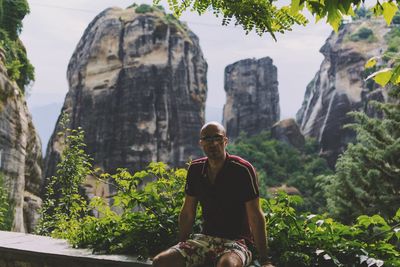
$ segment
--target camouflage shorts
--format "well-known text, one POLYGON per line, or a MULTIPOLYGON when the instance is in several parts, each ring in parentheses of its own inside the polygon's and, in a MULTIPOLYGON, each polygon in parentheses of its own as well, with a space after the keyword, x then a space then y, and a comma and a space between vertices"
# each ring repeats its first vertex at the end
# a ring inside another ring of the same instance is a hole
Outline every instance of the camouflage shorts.
POLYGON ((245 243, 244 239, 236 240, 232 240, 200 234, 195 234, 192 239, 189 239, 184 242, 181 242, 171 248, 180 252, 185 259, 187 267, 195 266, 203 264, 216 264, 217 260, 225 253, 232 252, 238 255, 241 259, 244 266, 248 266, 251 261, 252 255, 250 251, 247 247, 245 243))

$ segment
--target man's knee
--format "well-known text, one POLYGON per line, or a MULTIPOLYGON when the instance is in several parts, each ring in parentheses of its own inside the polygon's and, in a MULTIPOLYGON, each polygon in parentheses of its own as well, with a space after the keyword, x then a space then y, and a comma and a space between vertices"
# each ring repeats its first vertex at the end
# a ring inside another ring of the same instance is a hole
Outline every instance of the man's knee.
POLYGON ((183 267, 185 266, 185 262, 183 256, 177 251, 172 249, 162 252, 153 258, 153 261, 152 266, 157 267, 183 267))
POLYGON ((243 264, 241 259, 237 254, 233 253, 229 253, 225 254, 219 259, 217 263, 217 267, 243 267, 243 264))

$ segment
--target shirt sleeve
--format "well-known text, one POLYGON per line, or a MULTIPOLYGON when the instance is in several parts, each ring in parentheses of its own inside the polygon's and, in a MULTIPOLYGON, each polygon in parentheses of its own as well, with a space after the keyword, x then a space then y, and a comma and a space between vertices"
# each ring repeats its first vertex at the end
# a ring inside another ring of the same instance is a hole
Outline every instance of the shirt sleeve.
POLYGON ((190 165, 188 169, 186 180, 185 189, 185 193, 190 196, 197 196, 197 194, 195 184, 196 183, 195 178, 196 178, 194 174, 192 165, 190 165))
POLYGON ((258 197, 259 197, 259 191, 258 180, 254 167, 251 165, 248 166, 247 165, 243 172, 243 192, 242 190, 243 195, 242 195, 244 202, 246 202, 254 199, 258 197))

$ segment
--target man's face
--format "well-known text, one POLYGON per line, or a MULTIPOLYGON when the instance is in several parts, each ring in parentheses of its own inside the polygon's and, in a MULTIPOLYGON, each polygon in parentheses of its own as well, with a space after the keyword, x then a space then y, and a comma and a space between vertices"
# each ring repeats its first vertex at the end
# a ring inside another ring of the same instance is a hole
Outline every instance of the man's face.
POLYGON ((223 160, 225 156, 225 148, 227 144, 227 138, 224 133, 224 131, 215 125, 209 125, 201 131, 200 136, 200 145, 205 154, 209 159, 216 160, 223 160))

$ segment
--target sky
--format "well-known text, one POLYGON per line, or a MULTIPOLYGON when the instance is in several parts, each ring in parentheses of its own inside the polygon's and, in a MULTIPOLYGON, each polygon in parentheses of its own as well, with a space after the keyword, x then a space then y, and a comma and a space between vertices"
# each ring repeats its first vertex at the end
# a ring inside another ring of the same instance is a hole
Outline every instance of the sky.
MULTIPOLYGON (((221 26, 222 18, 217 18, 212 14, 207 14, 200 16, 193 12, 188 11, 179 19, 186 22, 191 30, 199 37, 201 49, 208 64, 208 95, 206 105, 206 119, 210 117, 211 112, 221 110, 225 102, 224 79, 224 70, 226 66, 242 59, 253 58, 272 57, 274 65, 278 67, 278 74, 281 114, 281 119, 295 116, 302 103, 306 86, 318 71, 324 57, 318 51, 333 30, 323 21, 316 24, 312 18, 306 27, 296 26, 293 31, 277 35, 277 41, 273 40, 268 33, 260 37, 254 33, 246 34, 240 26, 221 26)), ((66 78, 67 65, 80 38, 88 25, 96 15, 105 9, 112 6, 125 8, 134 2, 129 0, 28 0, 31 12, 23 21, 23 29, 20 37, 26 47, 28 56, 35 69, 36 80, 28 90, 27 102, 30 110, 50 105, 61 107, 68 89, 68 84, 66 78)), ((52 130, 55 122, 48 121, 52 130)), ((151 1, 137 1, 136 3, 151 3, 151 1)), ((162 5, 167 6, 166 2, 161 1, 162 5)), ((277 1, 282 4, 288 1, 277 1)), ((46 143, 47 139, 41 142, 46 143)))

